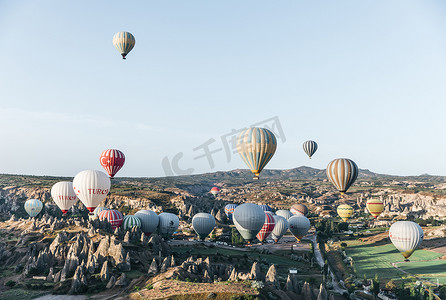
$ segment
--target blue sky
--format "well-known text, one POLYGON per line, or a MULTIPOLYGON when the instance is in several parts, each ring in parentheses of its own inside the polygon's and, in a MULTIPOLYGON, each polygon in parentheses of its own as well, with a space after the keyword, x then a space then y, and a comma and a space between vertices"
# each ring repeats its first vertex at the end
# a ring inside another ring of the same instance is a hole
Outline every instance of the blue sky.
POLYGON ((446 141, 444 137, 446 102, 446 4, 442 1, 140 1, 0 1, 0 91, 1 173, 73 176, 83 169, 101 169, 98 157, 106 148, 119 148, 126 154, 126 164, 118 176, 164 176, 163 159, 171 160, 178 153, 184 153, 178 165, 183 169, 194 168, 194 174, 246 167, 237 154, 228 161, 224 149, 213 154, 214 168, 205 158, 193 159, 204 152, 194 149, 213 138, 211 149, 222 149, 221 135, 277 116, 287 139, 279 142, 275 156, 266 168, 286 169, 304 165, 323 169, 333 158, 344 157, 353 159, 359 166, 376 172, 400 175, 434 174, 446 176, 446 141), (136 37, 136 46, 124 62, 112 44, 112 36, 119 31, 129 31, 136 37), (308 139, 316 139, 320 148, 311 161, 302 152, 302 143, 308 139))

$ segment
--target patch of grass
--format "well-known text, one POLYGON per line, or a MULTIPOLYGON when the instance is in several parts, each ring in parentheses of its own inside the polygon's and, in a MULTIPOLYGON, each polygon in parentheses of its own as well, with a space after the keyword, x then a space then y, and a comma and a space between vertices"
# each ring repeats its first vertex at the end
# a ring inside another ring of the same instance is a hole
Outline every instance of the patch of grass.
POLYGON ((5 300, 18 300, 16 299, 24 300, 33 299, 49 293, 45 292, 36 290, 28 290, 20 288, 14 288, 1 292, 0 295, 0 299, 5 300))
MULTIPOLYGON (((391 263, 396 262, 403 262, 404 258, 392 244, 381 245, 377 246, 373 244, 367 244, 357 241, 347 241, 348 246, 345 250, 347 255, 353 258, 358 278, 363 278, 365 274, 369 279, 375 276, 378 272, 380 280, 384 283, 391 279, 399 279, 403 274, 392 266, 391 263)), ((409 268, 413 265, 414 266, 413 270, 420 274, 433 273, 429 271, 429 263, 438 264, 440 269, 441 266, 446 267, 446 262, 442 265, 439 260, 438 263, 432 262, 443 255, 431 251, 423 250, 416 250, 410 258, 411 262, 398 265, 402 268, 409 268)), ((407 270, 407 271, 412 273, 412 271, 407 270)))
MULTIPOLYGON (((213 293, 217 296, 211 299, 222 300, 234 299, 241 300, 259 299, 257 296, 253 295, 234 294, 232 293, 213 293)), ((177 295, 169 297, 169 299, 176 300, 200 300, 209 299, 208 297, 209 293, 200 293, 196 294, 193 294, 177 295)))
POLYGON ((143 275, 145 274, 141 272, 136 270, 132 270, 128 272, 126 272, 126 277, 130 279, 133 279, 138 278, 142 275, 143 275))
POLYGON ((412 261, 408 263, 404 263, 398 264, 398 267, 405 271, 415 275, 426 280, 436 282, 438 278, 440 284, 446 284, 446 260, 434 260, 432 261, 424 261, 422 262, 412 261))

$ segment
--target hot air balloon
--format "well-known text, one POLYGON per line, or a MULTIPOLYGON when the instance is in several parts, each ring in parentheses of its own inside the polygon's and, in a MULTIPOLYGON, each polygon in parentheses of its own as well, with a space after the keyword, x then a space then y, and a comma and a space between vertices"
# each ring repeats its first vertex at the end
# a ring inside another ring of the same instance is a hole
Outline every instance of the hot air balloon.
POLYGON ((113 39, 113 43, 115 47, 120 53, 121 54, 123 59, 126 59, 126 55, 132 50, 135 44, 135 39, 133 35, 131 33, 123 31, 124 32, 119 32, 114 35, 113 39))
POLYGON ((141 222, 139 218, 133 215, 125 215, 123 219, 122 226, 124 230, 130 230, 135 226, 140 228, 141 226, 141 222))
POLYGON ((389 232, 389 236, 391 241, 394 245, 401 253, 406 259, 405 261, 409 261, 408 259, 416 249, 421 243, 423 239, 424 235, 422 228, 416 223, 409 221, 399 221, 391 225, 389 232))
POLYGON ((145 236, 149 236, 158 228, 159 222, 159 216, 154 212, 150 210, 141 210, 136 213, 135 212, 135 216, 139 218, 141 222, 141 227, 142 231, 147 235, 145 236))
POLYGON ((262 209, 264 212, 272 212, 272 208, 268 205, 262 205, 264 204, 260 205, 259 205, 262 209))
POLYGON ((174 232, 178 229, 179 224, 179 220, 177 216, 171 213, 166 213, 162 212, 164 213, 159 214, 159 222, 158 229, 160 236, 167 239, 171 237, 174 232))
POLYGON ((241 132, 237 140, 237 150, 239 154, 255 176, 254 179, 259 179, 259 175, 260 173, 273 156, 277 147, 277 142, 275 136, 270 130, 263 128, 249 128, 241 132))
POLYGON ((92 213, 97 206, 104 200, 109 192, 111 183, 110 184, 110 180, 105 173, 95 170, 86 170, 81 172, 76 175, 73 181, 73 188, 76 195, 78 197, 91 213, 92 213))
POLYGON ((378 199, 370 199, 368 200, 367 201, 366 206, 368 210, 372 215, 375 219, 381 214, 384 209, 384 205, 382 200, 378 199))
POLYGON ((250 203, 245 203, 235 208, 233 215, 233 221, 236 228, 244 239, 248 241, 248 243, 254 239, 263 226, 265 222, 265 212, 258 205, 250 203))
POLYGON ((25 202, 24 207, 25 211, 29 214, 30 217, 34 217, 36 216, 40 213, 43 208, 43 204, 40 200, 34 199, 30 199, 25 202))
POLYGON ((106 171, 109 174, 110 178, 115 178, 114 177, 118 171, 122 168, 125 162, 125 158, 124 153, 119 150, 115 149, 110 149, 103 151, 100 157, 100 163, 106 171))
POLYGON ((203 240, 211 233, 215 226, 215 219, 211 214, 207 213, 197 213, 192 219, 192 226, 194 230, 197 234, 199 238, 199 239, 203 240))
POLYGON ((318 146, 316 142, 311 140, 309 140, 303 143, 303 148, 305 152, 309 157, 311 160, 312 155, 317 151, 318 146))
POLYGON ((68 212, 68 211, 77 201, 77 197, 75 193, 74 194, 73 186, 72 182, 68 182, 64 181, 63 182, 59 182, 53 185, 51 189, 51 196, 64 215, 68 212))
POLYGON ((95 208, 93 213, 95 217, 99 217, 99 215, 102 211, 107 210, 108 210, 108 208, 102 207, 97 207, 95 208))
POLYGON ((288 210, 277 210, 276 213, 276 215, 281 216, 285 218, 287 220, 295 214, 292 213, 288 210))
POLYGON ((288 221, 288 226, 290 231, 295 237, 299 242, 304 236, 305 236, 310 228, 310 222, 308 218, 304 216, 300 215, 293 215, 288 221))
POLYGON ((308 207, 302 204, 295 204, 291 206, 290 211, 293 215, 300 215, 307 216, 308 212, 308 207))
POLYGON ((233 213, 235 209, 238 205, 236 204, 227 204, 225 207, 225 213, 229 220, 232 221, 233 217, 233 213))
POLYGON ((336 159, 330 162, 327 167, 326 172, 327 176, 330 181, 338 190, 342 195, 347 191, 350 186, 354 183, 358 176, 359 170, 356 164, 350 159, 340 158, 341 159, 336 159))
POLYGON ((275 226, 274 216, 271 213, 265 212, 265 220, 264 224, 261 229, 256 236, 259 241, 263 243, 271 233, 275 226))
POLYGON ((274 241, 276 243, 279 241, 286 232, 288 229, 288 223, 285 217, 281 216, 276 214, 276 215, 272 216, 274 217, 275 224, 274 228, 271 233, 271 237, 274 241))
POLYGON ((338 214, 341 219, 345 222, 351 217, 354 211, 352 207, 350 205, 344 204, 342 204, 338 206, 337 211, 338 214))
POLYGON ((220 190, 221 189, 217 187, 213 187, 210 191, 210 193, 214 195, 215 197, 219 194, 220 190))
POLYGON ((98 217, 101 221, 107 220, 111 225, 112 229, 114 230, 119 227, 120 227, 123 221, 123 215, 118 210, 108 209, 110 210, 105 210, 100 213, 98 217))

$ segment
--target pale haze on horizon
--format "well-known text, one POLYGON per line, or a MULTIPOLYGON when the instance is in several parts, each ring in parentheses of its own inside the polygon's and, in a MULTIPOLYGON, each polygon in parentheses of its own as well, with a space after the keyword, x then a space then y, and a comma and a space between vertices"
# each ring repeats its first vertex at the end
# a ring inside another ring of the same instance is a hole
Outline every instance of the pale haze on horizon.
POLYGON ((107 148, 118 148, 126 154, 126 163, 117 175, 129 177, 179 175, 172 163, 177 156, 177 168, 193 174, 247 168, 243 162, 224 141, 230 139, 232 130, 265 123, 278 133, 278 149, 266 169, 288 169, 304 165, 322 169, 334 158, 344 157, 353 159, 360 168, 379 173, 397 175, 446 174, 446 141, 444 137, 446 104, 446 3, 442 1, 258 1, 136 1, 132 2, 102 1, 0 1, 0 123, 2 143, 0 173, 39 175, 72 176, 85 169, 101 169, 98 156, 107 148), (112 44, 112 36, 119 31, 129 31, 136 37, 136 45, 124 62, 112 44), (301 143, 310 139, 317 141, 319 149, 310 161, 303 151, 301 143), (212 161, 206 158, 202 146, 207 144, 212 154, 212 161))

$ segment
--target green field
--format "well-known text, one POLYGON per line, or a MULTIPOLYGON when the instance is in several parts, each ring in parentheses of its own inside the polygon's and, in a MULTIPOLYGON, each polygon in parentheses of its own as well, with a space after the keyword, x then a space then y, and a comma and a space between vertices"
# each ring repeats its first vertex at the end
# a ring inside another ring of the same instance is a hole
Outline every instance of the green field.
POLYGON ((437 283, 437 277, 440 284, 446 284, 446 260, 433 260, 435 261, 418 262, 402 263, 398 265, 401 269, 412 274, 414 274, 421 278, 432 281, 432 282, 437 283))
POLYGON ((427 280, 431 280, 435 281, 437 280, 432 278, 439 278, 441 282, 446 282, 446 261, 437 259, 443 255, 431 251, 423 250, 419 250, 415 251, 410 258, 410 262, 404 263, 404 258, 395 248, 392 244, 376 246, 372 244, 366 244, 356 241, 349 241, 345 251, 347 255, 353 258, 358 278, 362 278, 364 274, 369 278, 373 278, 377 273, 381 280, 398 279, 404 274, 394 268, 390 263, 397 262, 401 262, 397 265, 403 270, 427 280))

